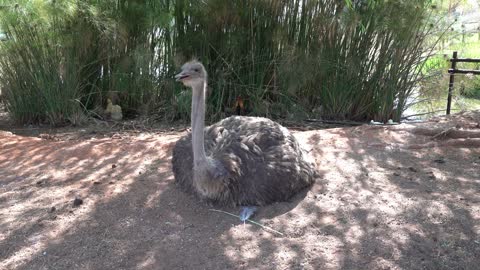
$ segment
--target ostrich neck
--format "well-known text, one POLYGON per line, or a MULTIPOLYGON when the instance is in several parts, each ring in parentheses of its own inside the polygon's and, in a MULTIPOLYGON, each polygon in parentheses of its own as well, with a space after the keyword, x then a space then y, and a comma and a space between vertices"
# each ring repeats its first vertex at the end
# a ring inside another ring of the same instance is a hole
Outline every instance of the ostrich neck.
POLYGON ((191 122, 192 120, 192 142, 194 161, 194 168, 198 168, 200 166, 207 166, 207 159, 204 146, 205 107, 205 95, 207 83, 208 82, 204 81, 193 86, 192 101, 191 122))

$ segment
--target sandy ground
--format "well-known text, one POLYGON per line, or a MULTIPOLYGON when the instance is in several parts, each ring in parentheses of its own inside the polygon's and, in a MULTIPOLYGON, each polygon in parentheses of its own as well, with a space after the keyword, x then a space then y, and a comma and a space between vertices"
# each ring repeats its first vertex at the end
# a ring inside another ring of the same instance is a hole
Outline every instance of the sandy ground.
MULTIPOLYGON (((0 269, 478 269, 480 262, 480 148, 480 112, 472 112, 445 118, 438 118, 422 124, 384 127, 366 126, 295 132, 302 144, 315 158, 322 177, 312 188, 300 194, 290 202, 278 203, 260 209, 254 220, 282 233, 276 234, 222 213, 210 211, 210 207, 179 190, 174 184, 170 161, 173 144, 184 132, 149 132, 145 131, 104 133, 91 129, 79 129, 69 132, 38 133, 0 131, 0 269), (75 198, 83 199, 83 204, 73 206, 75 198)), ((222 209, 237 214, 239 209, 222 209)))

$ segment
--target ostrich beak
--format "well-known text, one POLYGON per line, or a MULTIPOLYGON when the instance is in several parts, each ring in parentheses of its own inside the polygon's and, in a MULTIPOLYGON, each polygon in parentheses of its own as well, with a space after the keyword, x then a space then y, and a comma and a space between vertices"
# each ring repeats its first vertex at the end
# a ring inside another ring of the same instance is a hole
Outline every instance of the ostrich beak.
POLYGON ((175 76, 176 81, 181 81, 189 77, 189 74, 187 72, 183 71, 178 74, 176 75, 175 76))

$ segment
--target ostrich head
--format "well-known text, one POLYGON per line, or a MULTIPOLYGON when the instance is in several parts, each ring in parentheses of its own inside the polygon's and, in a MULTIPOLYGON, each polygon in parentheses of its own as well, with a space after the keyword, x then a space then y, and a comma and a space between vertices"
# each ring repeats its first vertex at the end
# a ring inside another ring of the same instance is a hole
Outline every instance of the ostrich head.
POLYGON ((203 65, 199 62, 195 60, 194 60, 184 64, 181 69, 181 72, 175 76, 176 80, 182 82, 185 86, 194 88, 192 87, 195 85, 202 84, 206 81, 207 75, 207 73, 203 65))
POLYGON ((192 136, 192 143, 195 168, 205 167, 207 163, 207 159, 204 147, 204 132, 205 110, 205 94, 207 86, 207 73, 204 67, 200 62, 194 60, 184 64, 181 69, 181 72, 175 76, 176 80, 181 82, 186 86, 192 88, 192 107, 191 114, 192 136))

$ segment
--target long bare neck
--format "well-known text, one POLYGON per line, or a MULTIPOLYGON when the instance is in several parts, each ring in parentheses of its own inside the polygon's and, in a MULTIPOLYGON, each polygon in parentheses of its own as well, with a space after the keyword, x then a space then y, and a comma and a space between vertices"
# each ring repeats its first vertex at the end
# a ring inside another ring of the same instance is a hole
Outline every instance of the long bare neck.
POLYGON ((192 109, 191 113, 192 131, 192 143, 194 159, 194 168, 207 165, 207 159, 204 146, 205 107, 205 95, 207 84, 206 80, 202 83, 198 83, 192 87, 192 109))

